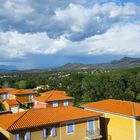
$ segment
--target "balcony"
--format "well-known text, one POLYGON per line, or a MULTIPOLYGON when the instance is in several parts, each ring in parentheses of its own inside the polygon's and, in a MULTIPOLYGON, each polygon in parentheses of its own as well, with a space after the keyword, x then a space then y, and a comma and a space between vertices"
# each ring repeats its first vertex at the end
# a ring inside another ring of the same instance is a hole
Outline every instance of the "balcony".
POLYGON ((98 139, 96 138, 101 138, 102 137, 101 134, 101 130, 99 128, 93 131, 88 131, 87 129, 86 135, 86 139, 91 140, 98 139))

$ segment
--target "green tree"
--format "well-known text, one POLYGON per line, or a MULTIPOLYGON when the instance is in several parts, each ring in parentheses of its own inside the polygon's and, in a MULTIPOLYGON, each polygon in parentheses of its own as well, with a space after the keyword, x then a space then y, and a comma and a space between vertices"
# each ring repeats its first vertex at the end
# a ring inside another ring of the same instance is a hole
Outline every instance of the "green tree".
POLYGON ((27 87, 27 81, 25 80, 21 80, 20 82, 19 80, 18 87, 20 89, 26 89, 27 87))

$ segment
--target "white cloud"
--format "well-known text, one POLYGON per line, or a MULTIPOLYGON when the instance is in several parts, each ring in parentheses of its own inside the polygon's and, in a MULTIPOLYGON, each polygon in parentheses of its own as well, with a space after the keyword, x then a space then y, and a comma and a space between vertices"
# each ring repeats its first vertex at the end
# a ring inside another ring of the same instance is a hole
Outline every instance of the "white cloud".
POLYGON ((63 36, 59 38, 55 39, 53 39, 49 38, 45 32, 43 33, 23 33, 23 34, 16 31, 12 31, 8 32, 0 32, 0 52, 1 56, 6 55, 4 56, 11 57, 21 57, 26 55, 27 54, 52 54, 57 52, 65 47, 68 41, 66 41, 66 40, 63 36))
POLYGON ((83 44, 88 46, 88 50, 87 53, 93 55, 107 54, 128 55, 137 55, 137 57, 140 53, 140 46, 139 48, 140 40, 140 24, 128 24, 124 25, 118 24, 114 26, 105 33, 101 35, 97 35, 90 38, 84 41, 83 44))
POLYGON ((71 56, 74 55, 99 55, 106 54, 125 55, 139 55, 140 53, 140 46, 139 48, 140 40, 140 24, 134 24, 130 23, 132 24, 117 24, 115 25, 105 33, 100 35, 96 35, 88 38, 87 39, 75 42, 70 41, 66 39, 66 35, 61 36, 60 38, 54 39, 49 38, 46 33, 23 33, 23 34, 16 31, 6 32, 0 32, 0 55, 3 56, 14 58, 15 57, 19 58, 27 55, 28 54, 47 54, 45 55, 52 54, 58 54, 71 56))
POLYGON ((15 0, 0 0, 1 5, 0 6, 0 31, 7 31, 16 30, 19 32, 25 32, 23 33, 30 32, 47 32, 49 37, 56 38, 61 36, 67 33, 69 34, 69 40, 75 41, 82 40, 89 37, 100 33, 101 34, 105 32, 115 24, 119 22, 127 22, 137 19, 140 13, 140 7, 133 3, 126 3, 123 5, 119 5, 114 2, 108 2, 105 0, 96 0, 92 1, 88 0, 76 0, 78 1, 73 0, 69 1, 70 0, 61 1, 57 2, 56 0, 46 0, 42 2, 37 1, 33 0, 21 0, 23 1, 15 0), (104 1, 104 3, 100 2, 104 1))

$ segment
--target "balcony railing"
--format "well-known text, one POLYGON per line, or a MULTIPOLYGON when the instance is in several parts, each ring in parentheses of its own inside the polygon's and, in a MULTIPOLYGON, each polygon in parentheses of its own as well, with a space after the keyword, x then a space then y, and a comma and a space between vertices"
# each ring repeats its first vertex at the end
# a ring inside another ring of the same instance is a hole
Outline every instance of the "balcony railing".
POLYGON ((98 127, 97 129, 93 131, 89 131, 87 130, 86 134, 87 138, 93 140, 91 139, 101 138, 102 136, 101 135, 101 131, 98 127))

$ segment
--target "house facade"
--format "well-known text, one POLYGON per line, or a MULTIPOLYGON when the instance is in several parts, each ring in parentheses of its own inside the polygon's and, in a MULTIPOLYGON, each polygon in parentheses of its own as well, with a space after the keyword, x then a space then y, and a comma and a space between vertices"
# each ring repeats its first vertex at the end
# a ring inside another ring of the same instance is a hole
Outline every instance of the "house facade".
POLYGON ((94 111, 94 112, 103 113, 103 115, 100 119, 101 128, 103 133, 102 134, 103 138, 101 139, 106 140, 140 140, 140 103, 128 102, 130 101, 113 100, 109 99, 111 100, 105 100, 97 102, 89 103, 82 106, 87 110, 94 111))
POLYGON ((79 140, 100 140, 101 137, 100 132, 100 119, 99 119, 101 114, 99 113, 89 111, 73 107, 61 107, 57 108, 36 109, 34 109, 20 113, 10 114, 8 114, 0 116, 0 130, 3 135, 10 140, 18 140, 22 139, 27 140, 79 140), (8 123, 3 123, 6 122, 8 123))
POLYGON ((29 106, 33 104, 33 99, 36 95, 37 93, 34 91, 30 89, 21 89, 17 90, 13 90, 8 92, 9 98, 9 100, 13 100, 13 99, 18 101, 21 105, 26 105, 24 106, 31 107, 29 106))
POLYGON ((15 100, 7 100, 3 102, 3 104, 5 108, 7 111, 12 111, 10 112, 15 113, 19 112, 19 103, 15 100))
POLYGON ((9 95, 8 92, 14 90, 13 88, 1 88, 0 91, 0 101, 2 102, 9 99, 9 95))
POLYGON ((61 94, 63 95, 60 94, 52 93, 48 93, 43 96, 40 96, 33 98, 34 104, 34 108, 40 108, 55 107, 59 107, 68 106, 72 106, 72 103, 74 99, 75 98, 71 97, 61 94))

